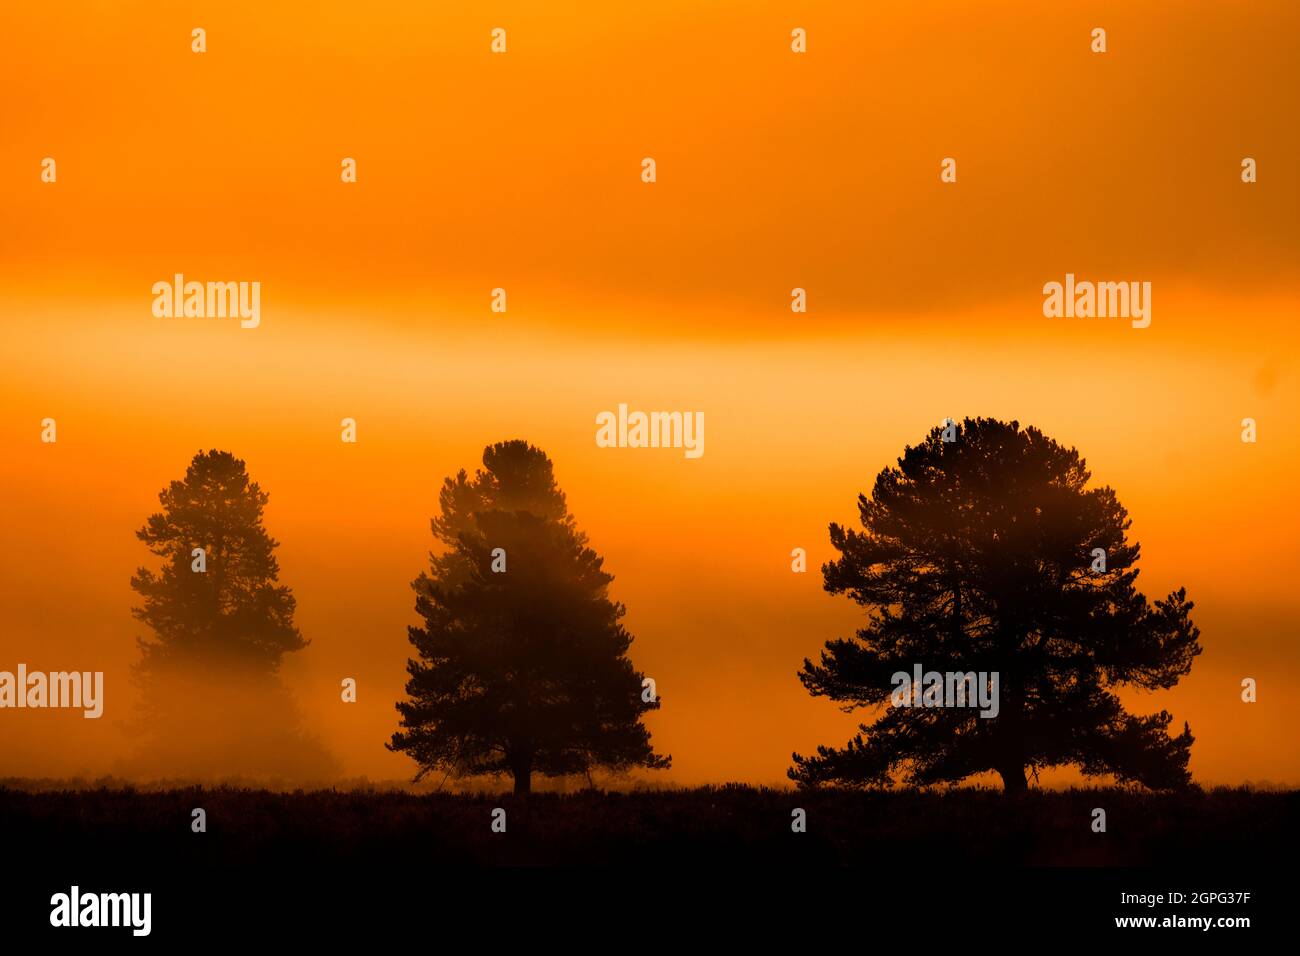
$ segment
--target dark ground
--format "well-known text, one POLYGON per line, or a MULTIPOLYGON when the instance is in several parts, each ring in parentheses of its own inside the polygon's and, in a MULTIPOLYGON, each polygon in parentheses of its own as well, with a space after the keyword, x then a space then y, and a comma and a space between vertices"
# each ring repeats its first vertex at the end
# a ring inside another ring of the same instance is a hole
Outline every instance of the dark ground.
POLYGON ((573 864, 683 865, 868 865, 889 861, 908 868, 940 857, 950 866, 1147 866, 1288 864, 1296 860, 1300 792, 1219 789, 1168 796, 1113 788, 1032 793, 1013 801, 997 791, 967 789, 944 792, 787 791, 726 787, 623 793, 534 794, 528 798, 372 791, 275 792, 235 789, 24 791, 0 787, 0 845, 11 853, 74 860, 134 859, 169 866, 272 864, 290 860, 296 865, 382 864, 402 859, 426 866, 573 864), (200 806, 207 812, 207 833, 191 832, 191 811, 200 806), (794 807, 807 813, 807 833, 793 833, 790 826, 794 807), (492 810, 506 810, 506 834, 491 831, 492 810), (1093 808, 1106 810, 1106 833, 1092 832, 1093 808))
POLYGON ((990 789, 927 793, 795 792, 737 786, 627 793, 537 793, 528 798, 374 791, 277 792, 234 788, 51 790, 0 780, 0 926, 7 941, 35 937, 79 945, 243 945, 256 938, 304 949, 309 942, 355 939, 372 951, 386 938, 428 949, 470 938, 494 951, 509 943, 659 949, 683 940, 735 950, 843 946, 864 950, 872 940, 909 939, 929 951, 944 940, 985 938, 1107 938, 1135 934, 1181 947, 1192 939, 1241 946, 1243 932, 1266 938, 1293 925, 1299 793, 1229 789, 1162 795, 1115 789, 1032 792, 1014 801, 990 789), (83 892, 148 892, 152 900, 152 944, 121 928, 51 928, 52 902, 75 885, 83 892), (1252 928, 1121 929, 1117 917, 1247 917, 1252 928), (1230 901, 1191 904, 1198 890, 1234 893, 1230 901), (1167 894, 1160 907, 1124 900, 1132 893, 1167 894), (490 824, 495 807, 506 809, 507 833, 493 833, 490 824), (207 833, 191 832, 192 809, 207 811, 207 833), (807 833, 791 832, 791 810, 807 812, 807 833), (1106 809, 1107 833, 1092 832, 1093 808, 1106 809))

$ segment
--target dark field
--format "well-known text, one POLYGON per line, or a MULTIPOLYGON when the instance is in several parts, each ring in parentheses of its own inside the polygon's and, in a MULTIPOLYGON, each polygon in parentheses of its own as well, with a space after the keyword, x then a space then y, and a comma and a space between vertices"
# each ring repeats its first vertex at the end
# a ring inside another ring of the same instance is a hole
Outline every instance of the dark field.
POLYGON ((277 792, 237 789, 31 791, 0 787, 0 837, 8 854, 89 866, 114 860, 183 871, 198 867, 383 865, 401 861, 428 867, 475 865, 627 864, 645 867, 700 865, 880 865, 918 867, 940 858, 945 865, 1230 867, 1236 869, 1293 863, 1299 793, 1224 789, 1163 795, 1117 789, 1034 792, 1015 800, 991 790, 873 793, 828 790, 799 792, 726 786, 713 788, 622 793, 534 794, 528 798, 372 791, 277 792), (191 811, 198 806, 207 811, 207 833, 191 833, 191 811), (791 832, 792 809, 807 811, 807 833, 791 832), (507 833, 491 832, 492 810, 506 809, 507 833), (1095 807, 1106 810, 1107 833, 1092 832, 1095 807))

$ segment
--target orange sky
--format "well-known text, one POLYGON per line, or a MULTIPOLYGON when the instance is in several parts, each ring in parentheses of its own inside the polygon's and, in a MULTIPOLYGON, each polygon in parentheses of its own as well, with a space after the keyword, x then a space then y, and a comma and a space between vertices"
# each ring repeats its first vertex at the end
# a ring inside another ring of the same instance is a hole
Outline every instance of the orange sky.
POLYGON ((1294 582, 1300 571, 1295 504, 1300 192, 1297 187, 1300 9, 1293 4, 970 4, 746 3, 497 4, 481 15, 424 3, 323 3, 294 16, 256 3, 8 4, 0 16, 0 345, 2 349, 0 665, 106 670, 106 719, 0 712, 0 773, 104 773, 122 751, 135 634, 129 576, 149 556, 132 534, 199 448, 233 450, 272 497, 266 515, 310 648, 285 663, 286 680, 349 774, 400 779, 414 768, 381 746, 395 728, 414 602, 408 584, 423 565, 438 484, 493 441, 522 436, 543 447, 627 608, 634 663, 657 681, 665 706, 648 720, 673 782, 781 781, 793 750, 844 742, 857 720, 806 694, 794 675, 802 659, 855 626, 858 609, 820 589, 828 522, 855 520, 855 495, 943 416, 1013 417, 1079 449, 1132 513, 1149 597, 1187 585, 1206 650, 1176 691, 1132 699, 1134 710, 1169 709, 1197 735, 1191 767, 1198 780, 1300 782, 1294 582), (707 453, 596 448, 594 416, 618 406, 705 411, 707 453), (1153 321, 1044 319, 1041 286, 1065 275, 1153 283, 1153 321), (179 272, 192 279, 261 281, 262 323, 153 317, 150 286, 179 272), (808 548, 810 574, 789 572, 792 547, 808 548), (1241 677, 1259 679, 1259 703, 1240 703, 1241 677), (507 28, 509 53, 491 55, 489 30, 507 28), (340 703, 338 681, 357 677, 359 702, 340 703), (1259 183, 1240 182, 1241 157, 1258 159, 1259 183), (958 183, 939 183, 942 157, 958 159, 958 183), (809 313, 790 313, 792 287, 808 289, 809 313), (1092 27, 1108 29, 1108 53, 1089 52, 1092 27), (342 157, 358 159, 358 183, 339 182, 342 157), (808 29, 808 54, 789 52, 794 26, 808 29), (358 444, 338 441, 344 416, 358 420, 358 444), (44 417, 58 419, 58 444, 39 443, 44 417), (1244 416, 1259 421, 1258 444, 1239 441, 1244 416), (643 156, 657 159, 658 182, 639 181, 643 156), (506 315, 487 309, 496 286, 510 296, 506 315), (208 53, 189 51, 194 26, 207 29, 208 53), (43 157, 56 158, 58 182, 39 181, 43 157))

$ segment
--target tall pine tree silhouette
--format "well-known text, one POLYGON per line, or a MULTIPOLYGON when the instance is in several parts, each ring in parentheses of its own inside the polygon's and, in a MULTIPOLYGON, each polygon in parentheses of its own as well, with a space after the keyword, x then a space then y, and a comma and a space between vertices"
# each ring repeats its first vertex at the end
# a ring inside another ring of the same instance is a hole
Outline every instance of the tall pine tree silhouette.
POLYGON ((655 754, 641 716, 659 707, 626 655, 632 639, 621 623, 625 608, 607 597, 611 578, 568 512, 565 496, 554 481, 552 463, 541 450, 519 440, 492 445, 484 450, 483 467, 471 480, 463 470, 444 482, 431 530, 446 550, 430 555, 431 567, 413 583, 423 626, 408 629, 419 658, 409 661, 408 700, 398 703, 402 730, 394 734, 388 749, 407 753, 420 765, 416 780, 436 768, 456 777, 508 774, 518 795, 530 792, 533 773, 551 776, 586 773, 596 769, 667 768, 670 759, 655 754))
POLYGON ((799 678, 812 694, 843 702, 845 710, 886 706, 881 716, 841 749, 822 747, 810 758, 795 754, 790 776, 802 784, 886 785, 898 771, 916 785, 955 781, 987 770, 999 773, 1007 791, 1025 790, 1029 771, 1067 765, 1164 790, 1189 782, 1190 729, 1171 738, 1167 711, 1144 717, 1127 714, 1113 691, 1124 686, 1152 690, 1173 687, 1201 651, 1184 589, 1152 604, 1135 588, 1139 545, 1127 541, 1130 520, 1110 487, 1086 488, 1091 476, 1079 454, 1018 423, 968 418, 945 434, 941 425, 877 477, 870 497, 858 497, 863 532, 831 524, 830 538, 840 557, 822 567, 826 591, 847 595, 868 610, 869 622, 853 639, 829 640, 818 664, 805 659, 799 678), (940 672, 998 672, 1000 705, 998 716, 983 719, 975 708, 891 706, 894 673, 912 673, 916 664, 940 672))
POLYGON ((261 673, 275 672, 284 654, 308 646, 293 622, 296 602, 289 588, 278 584, 279 565, 273 553, 278 544, 263 527, 263 511, 269 496, 248 476, 244 462, 226 451, 196 453, 182 481, 173 481, 158 495, 163 510, 151 515, 136 536, 164 561, 159 572, 141 567, 130 584, 143 597, 143 605, 132 610, 135 617, 153 630, 155 638, 139 640, 143 656, 140 669, 146 673, 193 661, 208 667, 219 665, 261 673))
POLYGON ((289 587, 279 584, 278 545, 262 524, 268 496, 248 475, 244 462, 227 451, 196 453, 181 481, 173 481, 158 495, 162 510, 151 515, 136 535, 162 563, 159 570, 139 568, 130 585, 143 600, 131 613, 152 631, 152 637, 137 639, 142 654, 133 675, 141 691, 140 716, 131 728, 144 745, 123 767, 130 774, 193 778, 248 777, 322 781, 338 773, 338 763, 316 739, 302 731, 300 711, 277 677, 282 658, 309 645, 293 622, 297 603, 289 587))

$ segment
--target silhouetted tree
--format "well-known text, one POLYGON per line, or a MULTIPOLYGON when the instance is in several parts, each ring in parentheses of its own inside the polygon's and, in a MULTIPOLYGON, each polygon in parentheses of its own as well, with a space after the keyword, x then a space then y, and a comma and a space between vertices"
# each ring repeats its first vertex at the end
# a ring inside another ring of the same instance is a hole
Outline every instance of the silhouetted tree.
POLYGON ((811 693, 846 703, 845 710, 891 704, 895 674, 923 665, 925 670, 999 673, 999 715, 981 718, 974 708, 890 706, 843 749, 819 748, 815 757, 795 755, 790 777, 804 784, 888 785, 897 769, 914 785, 953 781, 991 769, 1000 775, 1008 792, 1027 788, 1026 770, 1067 765, 1160 789, 1186 785, 1192 736, 1188 727, 1171 738, 1167 711, 1143 718, 1126 713, 1112 690, 1124 685, 1151 690, 1173 687, 1201 650, 1183 589, 1152 605, 1134 588, 1140 547, 1125 538, 1131 523, 1111 487, 1085 488, 1091 476, 1078 452, 1014 422, 968 418, 945 438, 942 425, 878 475, 870 498, 859 496, 862 533, 832 523, 829 536, 840 557, 822 567, 826 591, 846 594, 868 610, 869 622, 854 638, 829 641, 817 665, 806 659, 799 677, 811 693))
POLYGON ((158 495, 162 506, 136 534, 163 563, 159 572, 140 567, 130 584, 143 600, 131 613, 152 630, 152 637, 137 639, 142 655, 133 672, 141 697, 138 717, 129 727, 144 745, 121 765, 127 774, 190 778, 244 776, 323 782, 339 772, 338 763, 316 739, 302 731, 299 709, 276 675, 283 655, 308 646, 294 623, 295 600, 289 588, 278 584, 277 542, 264 530, 263 511, 269 496, 250 480, 243 462, 226 451, 196 453, 182 481, 173 481, 158 495))
POLYGON ((519 440, 492 445, 484 450, 483 467, 471 481, 464 470, 444 482, 432 531, 447 550, 430 558, 431 568, 413 583, 424 627, 410 627, 408 636, 420 655, 408 663, 407 701, 397 703, 403 729, 394 734, 388 749, 408 753, 420 766, 416 779, 437 768, 455 776, 510 774, 517 794, 529 792, 533 772, 549 776, 584 773, 598 767, 617 770, 667 767, 670 759, 654 753, 641 715, 659 707, 659 700, 644 701, 642 678, 626 656, 632 639, 620 622, 626 609, 606 596, 611 577, 576 526, 544 452, 519 440))
POLYGON ((228 452, 214 450, 194 456, 183 481, 174 481, 158 495, 163 511, 151 515, 136 536, 165 561, 159 573, 140 567, 130 584, 143 598, 143 607, 133 608, 133 615, 153 630, 155 640, 140 639, 143 672, 191 661, 274 673, 284 653, 308 646, 293 622, 295 600, 289 588, 278 584, 279 567, 273 551, 279 545, 263 528, 263 510, 269 496, 247 475, 244 462, 228 452), (202 549, 203 570, 195 570, 195 549, 202 549))

